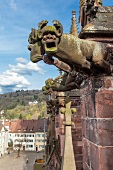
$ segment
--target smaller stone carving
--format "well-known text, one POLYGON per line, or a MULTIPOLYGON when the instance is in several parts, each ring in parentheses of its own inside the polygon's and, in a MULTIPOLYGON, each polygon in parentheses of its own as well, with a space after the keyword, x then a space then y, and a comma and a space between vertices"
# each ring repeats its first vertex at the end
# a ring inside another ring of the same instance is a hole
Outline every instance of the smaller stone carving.
POLYGON ((54 79, 49 79, 45 81, 46 86, 43 86, 42 89, 44 91, 44 95, 45 93, 47 94, 53 91, 66 91, 74 89, 79 89, 81 85, 85 78, 83 75, 78 72, 77 73, 74 69, 72 72, 68 73, 64 73, 64 75, 61 75, 56 78, 53 80, 54 79))

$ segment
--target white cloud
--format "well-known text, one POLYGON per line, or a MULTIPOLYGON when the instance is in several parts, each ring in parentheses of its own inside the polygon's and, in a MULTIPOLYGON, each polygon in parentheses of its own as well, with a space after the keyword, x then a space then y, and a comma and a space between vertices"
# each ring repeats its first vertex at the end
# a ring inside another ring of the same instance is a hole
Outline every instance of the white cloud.
POLYGON ((20 75, 17 73, 15 73, 10 70, 7 70, 1 74, 0 77, 0 93, 9 92, 14 91, 20 89, 27 89, 30 84, 30 83, 24 76, 20 75))
POLYGON ((2 88, 0 86, 0 93, 2 93, 2 88))
POLYGON ((27 63, 27 60, 24 58, 19 57, 21 58, 16 58, 16 61, 20 63, 24 63, 22 64, 27 63))
POLYGON ((27 79, 23 76, 18 74, 19 73, 15 73, 9 70, 7 70, 1 74, 0 77, 0 85, 3 86, 15 85, 16 87, 19 83, 20 84, 24 86, 26 86, 30 85, 30 84, 27 79))
POLYGON ((38 72, 40 74, 44 74, 44 72, 42 68, 37 65, 39 64, 30 62, 26 63, 28 62, 23 58, 17 58, 16 61, 20 61, 21 62, 17 63, 16 67, 15 65, 9 65, 11 71, 16 73, 30 75, 33 73, 31 72, 38 72))
POLYGON ((41 65, 37 66, 39 65, 37 63, 27 62, 27 60, 26 59, 21 57, 22 58, 16 58, 16 61, 19 62, 15 65, 13 65, 9 64, 9 69, 4 72, 1 74, 0 75, 0 93, 6 93, 12 91, 14 91, 20 89, 27 89, 31 84, 25 77, 25 75, 32 75, 33 72, 36 72, 40 74, 44 74, 44 72, 42 68, 41 69, 41 65))

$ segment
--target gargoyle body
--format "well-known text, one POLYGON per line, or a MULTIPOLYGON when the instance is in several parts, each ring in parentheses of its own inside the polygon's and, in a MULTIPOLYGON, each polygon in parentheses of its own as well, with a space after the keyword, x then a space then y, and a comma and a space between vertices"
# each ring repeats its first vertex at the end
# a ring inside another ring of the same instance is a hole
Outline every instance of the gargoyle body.
MULTIPOLYGON (((86 69, 91 70, 92 66, 93 65, 106 69, 108 69, 109 65, 110 64, 106 62, 107 56, 107 54, 106 45, 99 42, 90 41, 88 40, 84 40, 77 38, 74 36, 70 34, 63 34, 61 37, 60 43, 57 46, 57 51, 55 52, 51 52, 51 47, 50 49, 45 47, 45 51, 48 55, 52 55, 56 57, 62 61, 71 65, 73 65, 82 70, 86 69)), ((45 46, 47 46, 47 42, 45 40, 45 46)))
MULTIPOLYGON (((51 58, 54 56, 55 57, 71 66, 74 66, 75 70, 83 73, 84 71, 86 74, 90 74, 94 72, 94 70, 100 70, 99 71, 99 73, 104 71, 106 73, 110 73, 110 65, 108 60, 107 62, 107 44, 104 43, 87 40, 85 40, 78 38, 73 35, 69 34, 63 34, 63 28, 60 22, 56 20, 52 22, 54 26, 47 26, 47 20, 45 23, 43 20, 42 24, 39 24, 39 28, 36 32, 35 30, 35 35, 31 33, 29 38, 29 42, 32 44, 28 47, 31 52, 31 53, 30 57, 33 62, 37 62, 43 59, 43 55, 46 54, 51 58), (33 38, 34 37, 35 40, 34 43, 31 43, 33 38), (37 40, 36 42, 36 38, 37 36, 37 40)), ((98 71, 97 72, 98 75, 98 71)))

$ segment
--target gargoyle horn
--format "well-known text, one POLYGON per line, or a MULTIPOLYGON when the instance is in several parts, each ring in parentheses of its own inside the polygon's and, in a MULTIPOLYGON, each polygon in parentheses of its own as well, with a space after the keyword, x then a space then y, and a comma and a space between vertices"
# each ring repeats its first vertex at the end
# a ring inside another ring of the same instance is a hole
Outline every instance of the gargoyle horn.
POLYGON ((48 21, 46 20, 42 20, 42 21, 38 23, 38 38, 41 39, 42 37, 42 31, 41 30, 47 25, 48 21))
POLYGON ((63 27, 61 23, 57 20, 53 20, 53 22, 52 22, 57 31, 56 33, 59 38, 63 33, 63 27))
POLYGON ((32 27, 31 32, 29 36, 28 41, 30 44, 34 44, 37 40, 37 30, 33 28, 32 27))
POLYGON ((47 25, 48 21, 46 20, 42 20, 42 21, 38 23, 38 29, 40 30, 47 25))

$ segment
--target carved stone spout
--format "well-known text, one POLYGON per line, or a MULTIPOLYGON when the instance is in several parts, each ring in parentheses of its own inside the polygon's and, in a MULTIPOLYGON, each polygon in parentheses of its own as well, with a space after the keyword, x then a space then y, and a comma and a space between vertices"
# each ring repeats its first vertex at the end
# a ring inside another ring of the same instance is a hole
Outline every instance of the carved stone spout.
POLYGON ((104 72, 104 73, 109 74, 110 74, 110 64, 107 58, 108 53, 107 49, 107 45, 109 44, 88 40, 84 40, 77 37, 71 34, 63 34, 63 27, 59 21, 55 20, 54 22, 53 20, 53 26, 47 26, 47 22, 39 26, 39 29, 36 31, 32 30, 32 32, 30 35, 29 40, 30 44, 32 41, 32 46, 29 47, 30 52, 31 50, 30 57, 33 62, 37 62, 41 60, 43 60, 43 56, 46 52, 46 55, 52 59, 53 56, 57 58, 61 61, 69 65, 70 66, 74 66, 75 70, 79 70, 79 72, 84 73, 89 75, 94 73, 95 71, 97 75, 104 72), (36 40, 37 37, 37 42, 36 40))

